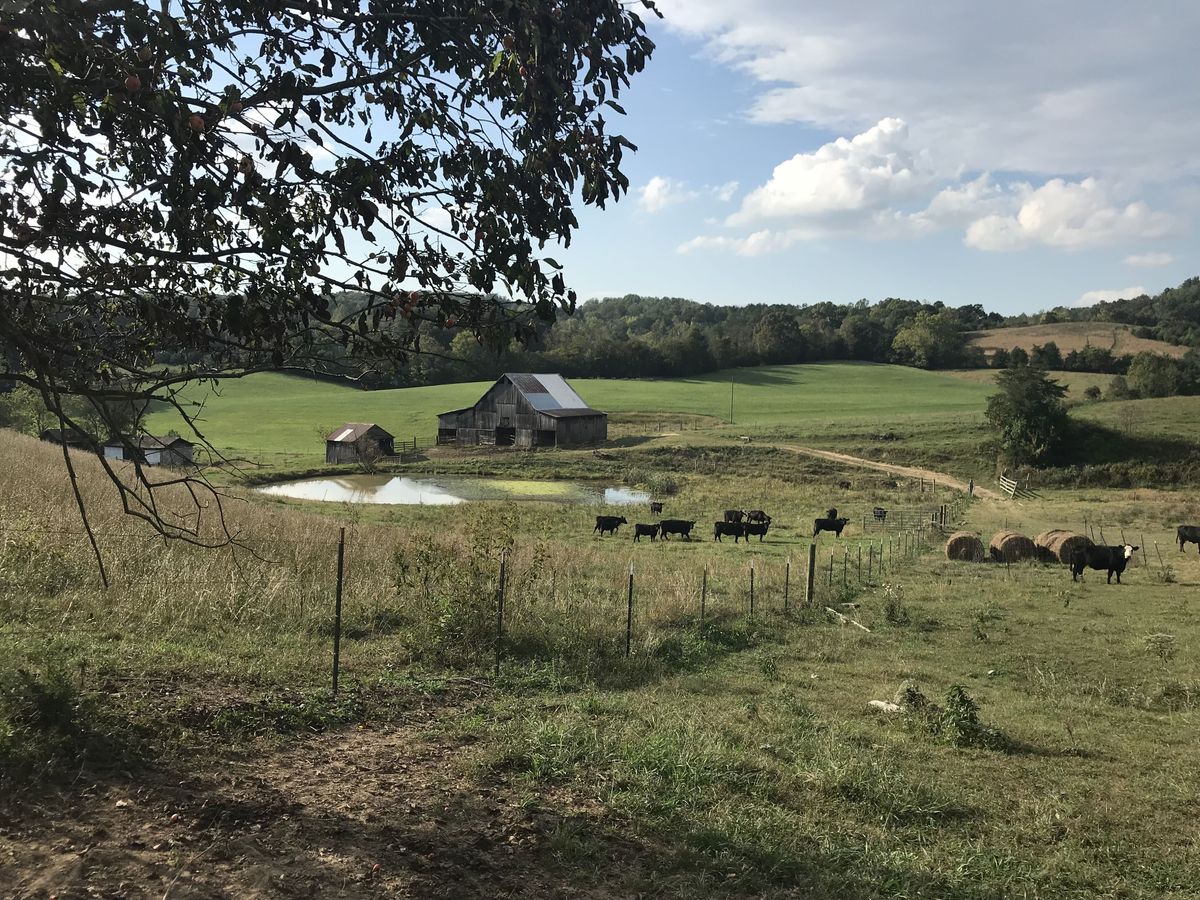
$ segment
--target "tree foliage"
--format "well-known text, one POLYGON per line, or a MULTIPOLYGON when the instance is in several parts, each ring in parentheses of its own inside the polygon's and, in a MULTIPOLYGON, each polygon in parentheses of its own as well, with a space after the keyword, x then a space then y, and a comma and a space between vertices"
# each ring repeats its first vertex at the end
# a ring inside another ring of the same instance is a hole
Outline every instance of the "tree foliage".
MULTIPOLYGON (((654 49, 640 18, 621 0, 546 3, 539 0, 182 0, 164 5, 143 0, 16 0, 0 12, 0 375, 33 387, 58 419, 71 421, 67 400, 83 397, 113 432, 124 427, 103 412, 116 402, 173 401, 184 382, 283 367, 320 368, 335 350, 361 370, 404 363, 419 351, 424 327, 465 330, 494 346, 527 339, 577 301, 548 252, 571 241, 578 201, 603 207, 629 188, 620 166, 631 141, 608 130, 621 91, 654 49), (351 289, 358 300, 340 308, 333 295, 351 289)), ((126 508, 163 522, 135 491, 124 490, 126 508)))
POLYGON ((1000 371, 995 376, 998 392, 988 398, 985 416, 994 431, 996 445, 1005 464, 1012 465, 1037 464, 1051 461, 1067 436, 1068 420, 1064 399, 1066 388, 1052 379, 1042 369, 1025 365, 1000 371))

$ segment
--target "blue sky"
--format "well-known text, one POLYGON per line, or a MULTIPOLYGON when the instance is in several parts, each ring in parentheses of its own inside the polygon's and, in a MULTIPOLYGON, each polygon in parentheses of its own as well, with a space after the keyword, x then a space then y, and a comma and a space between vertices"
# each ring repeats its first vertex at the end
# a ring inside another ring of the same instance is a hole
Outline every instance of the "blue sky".
POLYGON ((1195 92, 1200 66, 1189 42, 1200 30, 1200 3, 1164 2, 1149 5, 1071 0, 980 5, 948 0, 925 0, 919 8, 882 0, 816 6, 783 0, 661 0, 665 21, 650 24, 658 47, 650 66, 621 98, 629 116, 612 124, 640 147, 626 164, 632 192, 616 206, 582 213, 580 231, 563 261, 581 297, 633 294, 680 296, 713 303, 849 301, 897 296, 958 304, 977 302, 1007 314, 1161 289, 1198 273, 1195 223, 1200 204, 1200 103, 1195 92))

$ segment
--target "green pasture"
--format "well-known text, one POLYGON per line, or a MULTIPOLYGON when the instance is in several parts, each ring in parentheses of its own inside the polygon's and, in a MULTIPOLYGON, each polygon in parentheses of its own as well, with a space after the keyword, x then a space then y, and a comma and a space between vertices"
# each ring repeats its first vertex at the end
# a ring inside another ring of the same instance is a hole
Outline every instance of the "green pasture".
MULTIPOLYGON (((731 370, 694 378, 653 380, 573 379, 572 384, 588 404, 611 414, 614 436, 625 419, 652 433, 684 431, 700 426, 717 436, 770 431, 778 436, 819 440, 832 428, 916 430, 931 425, 979 421, 991 385, 905 367, 859 363, 830 363, 731 370), (734 424, 728 427, 732 391, 734 424)), ((403 440, 416 438, 421 445, 429 445, 436 431, 436 414, 473 404, 491 382, 446 385, 367 392, 350 387, 280 374, 262 374, 224 383, 217 394, 195 389, 189 399, 198 404, 197 423, 203 435, 228 456, 295 466, 316 466, 324 460, 321 435, 345 421, 374 421, 403 440)), ((150 415, 146 427, 154 433, 186 429, 175 410, 161 410, 150 415)))

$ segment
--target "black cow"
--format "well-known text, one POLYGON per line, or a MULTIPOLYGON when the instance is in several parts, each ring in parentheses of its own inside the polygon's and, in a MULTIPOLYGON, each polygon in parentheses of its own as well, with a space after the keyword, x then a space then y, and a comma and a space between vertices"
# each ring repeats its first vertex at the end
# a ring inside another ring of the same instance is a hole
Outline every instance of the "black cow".
POLYGON ((837 508, 830 508, 826 511, 825 518, 832 519, 837 518, 837 508))
POLYGON ((663 539, 667 540, 669 534, 678 534, 690 541, 690 532, 695 525, 695 521, 667 519, 659 523, 660 527, 660 533, 663 539))
POLYGON ((646 524, 636 523, 634 527, 635 531, 634 542, 640 541, 640 537, 645 535, 650 537, 652 543, 659 534, 660 524, 646 524))
POLYGON ((885 508, 877 507, 873 507, 873 516, 875 521, 882 523, 886 521, 887 511, 885 508))
POLYGON ((831 518, 818 518, 814 520, 814 526, 813 535, 814 539, 821 531, 833 531, 837 537, 840 537, 842 531, 850 520, 846 518, 831 518))
POLYGON ((1200 551, 1200 526, 1188 525, 1179 525, 1177 529, 1177 541, 1179 545, 1180 552, 1183 552, 1185 544, 1189 542, 1196 543, 1200 551))
POLYGON ((1107 570, 1107 583, 1111 584, 1113 573, 1117 575, 1117 584, 1121 583, 1121 573, 1125 571, 1131 557, 1139 547, 1127 544, 1114 546, 1097 545, 1084 548, 1076 553, 1071 563, 1072 580, 1076 582, 1082 575, 1085 567, 1097 570, 1107 570))
POLYGON ((721 541, 723 536, 733 536, 736 544, 740 538, 745 537, 747 525, 740 522, 731 522, 723 521, 714 523, 714 540, 721 541))
POLYGON ((628 523, 625 517, 596 515, 596 523, 592 533, 599 532, 602 536, 607 532, 615 534, 619 525, 628 523))
POLYGON ((758 535, 761 543, 769 528, 769 522, 761 522, 759 523, 747 523, 744 527, 744 536, 748 543, 750 535, 758 535))
POLYGON ((651 501, 650 506, 650 512, 653 514, 661 514, 663 511, 663 503, 660 501, 651 501))
POLYGON ((746 516, 746 521, 750 523, 764 523, 768 524, 772 521, 771 517, 762 510, 756 509, 748 512, 746 516))
POLYGON ((724 513, 724 522, 729 523, 738 523, 742 522, 746 514, 740 510, 726 510, 724 513))
POLYGON ((839 488, 846 490, 850 489, 852 485, 851 481, 847 480, 842 480, 836 483, 839 488))

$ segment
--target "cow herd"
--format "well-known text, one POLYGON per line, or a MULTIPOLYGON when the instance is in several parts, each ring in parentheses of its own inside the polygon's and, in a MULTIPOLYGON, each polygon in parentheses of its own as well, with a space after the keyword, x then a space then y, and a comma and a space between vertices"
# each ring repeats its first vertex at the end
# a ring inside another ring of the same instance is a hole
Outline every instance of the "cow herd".
MULTIPOLYGON (((773 518, 761 509, 742 510, 730 509, 724 511, 722 520, 713 522, 713 541, 721 542, 731 536, 736 544, 757 537, 760 543, 766 538, 773 518)), ((633 542, 640 542, 643 537, 648 537, 652 542, 659 539, 668 540, 672 534, 690 541, 692 531, 698 523, 693 520, 663 519, 653 523, 633 523, 633 542)), ((849 522, 848 518, 838 516, 837 508, 829 508, 824 515, 813 520, 813 538, 823 531, 833 532, 839 538, 849 522)), ((630 524, 624 516, 596 515, 593 533, 603 536, 607 534, 615 535, 620 525, 630 524)), ((872 513, 877 522, 886 522, 887 510, 876 506, 872 513)), ((652 513, 662 513, 663 504, 657 501, 650 504, 652 513)))

